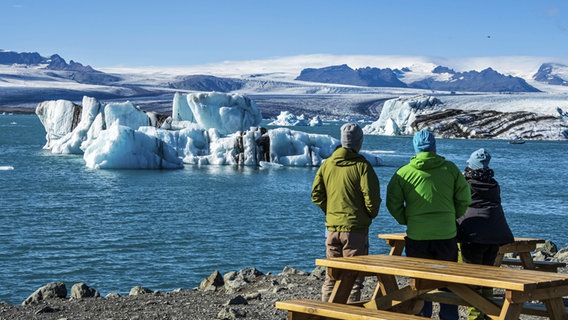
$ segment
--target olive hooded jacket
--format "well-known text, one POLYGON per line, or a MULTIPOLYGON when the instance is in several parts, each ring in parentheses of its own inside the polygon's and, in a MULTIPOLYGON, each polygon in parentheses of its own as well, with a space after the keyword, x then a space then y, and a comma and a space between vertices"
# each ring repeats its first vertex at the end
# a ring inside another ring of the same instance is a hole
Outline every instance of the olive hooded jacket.
POLYGON ((457 235, 456 219, 463 215, 471 202, 471 195, 470 188, 464 176, 453 162, 446 161, 444 157, 437 155, 433 152, 420 152, 410 160, 409 164, 400 167, 392 177, 387 187, 386 206, 390 213, 400 225, 407 225, 407 236, 413 240, 440 240, 451 239, 457 235))
POLYGON ((312 202, 319 206, 326 215, 326 227, 330 231, 352 232, 350 231, 367 232, 372 221, 378 214, 379 208, 381 202, 379 180, 372 166, 365 157, 349 149, 341 147, 336 150, 329 158, 325 160, 316 173, 312 188, 312 202))

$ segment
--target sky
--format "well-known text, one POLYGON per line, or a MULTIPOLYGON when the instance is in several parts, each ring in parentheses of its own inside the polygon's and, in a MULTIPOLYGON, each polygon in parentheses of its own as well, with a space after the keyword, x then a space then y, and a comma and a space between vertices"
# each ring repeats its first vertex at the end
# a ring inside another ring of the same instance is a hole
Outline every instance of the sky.
POLYGON ((170 0, 157 1, 153 0, 84 1, 72 0, 1 0, 0 5, 0 49, 19 52, 39 52, 43 57, 58 53, 67 61, 71 60, 96 67, 183 66, 317 54, 348 55, 385 55, 424 56, 450 58, 510 56, 568 57, 568 1, 504 0, 480 0, 476 1, 432 0, 389 1, 385 0, 170 0))

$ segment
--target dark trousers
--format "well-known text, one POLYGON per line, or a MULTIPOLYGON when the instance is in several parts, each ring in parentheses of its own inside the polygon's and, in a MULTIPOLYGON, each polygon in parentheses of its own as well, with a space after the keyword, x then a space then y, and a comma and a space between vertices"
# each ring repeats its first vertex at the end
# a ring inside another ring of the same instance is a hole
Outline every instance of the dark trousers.
MULTIPOLYGON (((499 250, 500 245, 471 243, 461 243, 460 247, 462 258, 465 263, 486 265, 493 266, 499 250)), ((481 311, 473 307, 468 307, 468 319, 488 319, 481 311)), ((490 297, 493 295, 493 288, 480 287, 479 289, 483 296, 490 297)))
MULTIPOLYGON (((405 239, 405 248, 406 256, 413 257, 431 259, 457 262, 458 258, 458 252, 457 239, 455 238, 443 240, 413 240, 407 237, 405 239)), ((459 319, 458 306, 454 305, 442 304, 441 302, 439 317, 442 320, 455 320, 459 319)), ((418 315, 426 317, 432 317, 432 303, 427 301, 426 301, 422 310, 418 315)))
POLYGON ((464 262, 473 264, 490 265, 490 266, 494 265, 495 259, 497 255, 500 246, 498 245, 487 244, 467 243, 461 243, 461 251, 462 257, 464 262))

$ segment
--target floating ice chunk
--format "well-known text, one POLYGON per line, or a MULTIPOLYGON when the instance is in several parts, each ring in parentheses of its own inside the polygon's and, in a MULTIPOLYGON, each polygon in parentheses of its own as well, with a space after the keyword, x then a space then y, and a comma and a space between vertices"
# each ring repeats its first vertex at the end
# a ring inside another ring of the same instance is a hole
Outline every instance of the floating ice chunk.
POLYGON ((87 167, 95 169, 178 169, 183 168, 183 164, 180 158, 178 158, 174 149, 162 140, 157 138, 151 137, 139 131, 136 131, 129 127, 121 125, 116 121, 111 127, 101 132, 98 138, 93 141, 85 151, 83 156, 87 167))
POLYGON ((255 102, 246 96, 238 94, 226 94, 214 92, 210 93, 188 94, 177 93, 174 98, 172 112, 172 127, 177 128, 185 124, 192 123, 196 123, 198 128, 205 130, 212 128, 216 129, 223 135, 245 130, 253 126, 259 125, 262 120, 262 115, 255 102))
POLYGON ((312 118, 309 122, 309 126, 321 126, 323 123, 320 117, 318 116, 316 116, 312 118))
POLYGON ((80 112, 80 106, 76 105, 72 102, 67 100, 52 100, 50 101, 45 101, 38 104, 35 111, 44 127, 46 131, 46 143, 44 147, 46 149, 51 149, 55 142, 72 131, 80 112))
POLYGON ((288 111, 280 111, 282 112, 278 115, 276 120, 269 123, 269 125, 278 126, 306 126, 309 124, 307 120, 304 119, 304 115, 297 116, 288 111))

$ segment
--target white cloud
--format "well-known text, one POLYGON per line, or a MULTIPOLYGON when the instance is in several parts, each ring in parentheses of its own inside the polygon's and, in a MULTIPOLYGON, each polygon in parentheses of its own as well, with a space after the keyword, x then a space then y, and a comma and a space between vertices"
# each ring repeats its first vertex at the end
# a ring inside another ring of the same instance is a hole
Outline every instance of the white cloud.
POLYGON ((338 55, 318 54, 281 57, 259 60, 227 61, 213 64, 165 67, 155 66, 133 68, 112 67, 99 69, 106 72, 118 73, 144 74, 149 76, 172 75, 205 74, 226 77, 237 77, 253 74, 278 74, 281 78, 295 79, 304 68, 318 68, 346 64, 353 69, 369 67, 400 69, 406 67, 410 68, 414 71, 431 71, 433 67, 439 65, 448 67, 458 72, 475 70, 480 71, 489 67, 503 74, 522 77, 526 79, 532 77, 542 63, 549 62, 556 62, 568 65, 568 58, 563 59, 547 57, 517 56, 485 57, 451 58, 416 56, 364 55, 338 55))

